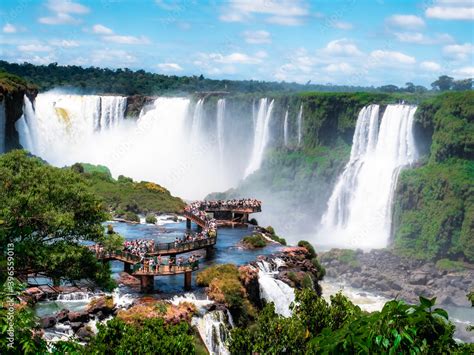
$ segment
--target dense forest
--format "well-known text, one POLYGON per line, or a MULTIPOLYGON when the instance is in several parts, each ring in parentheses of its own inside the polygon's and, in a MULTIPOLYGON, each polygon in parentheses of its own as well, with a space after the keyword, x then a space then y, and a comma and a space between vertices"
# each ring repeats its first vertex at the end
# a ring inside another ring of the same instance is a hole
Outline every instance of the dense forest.
MULTIPOLYGON (((222 91, 248 93, 321 91, 319 92, 399 92, 422 93, 428 91, 425 87, 411 83, 406 83, 405 87, 398 87, 394 85, 386 85, 379 87, 369 87, 323 84, 311 84, 310 81, 304 85, 296 83, 259 81, 251 80, 238 81, 234 80, 217 80, 206 78, 202 75, 196 76, 170 76, 147 72, 143 70, 133 71, 127 68, 121 69, 114 69, 92 67, 84 68, 77 66, 61 66, 56 63, 38 66, 28 63, 19 64, 0 61, 0 72, 3 71, 18 75, 38 85, 39 89, 43 91, 55 88, 73 88, 82 93, 97 93, 104 94, 111 93, 125 95, 152 95, 190 93, 198 91, 222 91)), ((459 90, 468 90, 472 88, 472 79, 457 80, 445 75, 431 84, 434 91, 459 90)))

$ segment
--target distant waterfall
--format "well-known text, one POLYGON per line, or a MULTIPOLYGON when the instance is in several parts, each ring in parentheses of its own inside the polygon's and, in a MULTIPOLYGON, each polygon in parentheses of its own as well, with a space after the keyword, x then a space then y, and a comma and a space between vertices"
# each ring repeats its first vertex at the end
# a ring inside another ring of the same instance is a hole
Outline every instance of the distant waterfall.
POLYGON ((364 248, 380 248, 386 246, 390 235, 392 199, 399 173, 402 167, 414 163, 417 158, 417 153, 413 133, 413 121, 416 107, 407 105, 388 105, 385 111, 379 126, 379 105, 371 105, 362 109, 359 114, 354 135, 350 159, 336 184, 328 203, 328 207, 322 219, 319 240, 340 245, 364 248))
POLYGON ((5 97, 0 103, 0 154, 5 152, 5 148, 6 134, 5 129, 6 131, 6 120, 5 101, 5 97))
POLYGON ((203 100, 198 100, 194 106, 189 98, 175 97, 160 97, 141 111, 138 119, 125 119, 126 98, 118 96, 78 95, 62 95, 47 93, 36 96, 35 107, 25 98, 24 115, 16 124, 22 146, 52 164, 60 167, 78 162, 106 165, 114 176, 123 175, 139 180, 154 181, 169 189, 173 194, 190 199, 200 199, 212 191, 223 191, 236 185, 243 176, 248 163, 249 149, 244 149, 254 142, 248 132, 252 125, 244 131, 235 132, 238 139, 225 139, 224 135, 234 121, 225 108, 225 101, 219 101, 218 116, 206 117, 203 100), (206 127, 218 126, 218 132, 207 132, 206 127), (220 160, 223 166, 218 168, 220 160))
POLYGON ((204 99, 199 99, 196 104, 194 111, 192 122, 191 131, 191 143, 195 145, 198 144, 198 140, 201 133, 202 133, 203 119, 203 109, 204 99))
POLYGON ((288 110, 287 108, 284 118, 283 130, 284 146, 287 147, 288 145, 288 110))
POLYGON ((225 99, 219 99, 217 105, 217 125, 216 123, 217 129, 217 136, 219 152, 219 159, 220 167, 221 169, 223 164, 224 150, 224 129, 225 111, 226 103, 225 99))
POLYGON ((298 129, 298 146, 300 146, 302 141, 302 133, 303 115, 303 106, 301 103, 297 119, 298 129))
POLYGON ((262 162, 266 147, 270 137, 269 125, 272 115, 274 100, 272 100, 268 105, 268 99, 263 97, 260 101, 256 121, 254 132, 254 139, 252 153, 250 158, 249 163, 245 171, 244 177, 246 177, 254 172, 259 169, 262 162))

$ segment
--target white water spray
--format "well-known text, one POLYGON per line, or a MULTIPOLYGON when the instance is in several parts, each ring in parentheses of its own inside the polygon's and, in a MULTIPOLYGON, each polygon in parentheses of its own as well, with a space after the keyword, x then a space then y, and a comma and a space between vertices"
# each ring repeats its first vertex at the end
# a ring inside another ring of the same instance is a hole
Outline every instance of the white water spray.
POLYGON ((268 99, 263 97, 260 101, 259 107, 257 115, 254 133, 254 140, 252 152, 250 160, 248 165, 245 171, 244 177, 246 177, 254 172, 260 168, 264 155, 266 147, 270 137, 269 125, 272 115, 274 100, 272 100, 268 105, 268 99))
POLYGON ((283 132, 284 134, 284 146, 287 147, 288 145, 288 110, 287 108, 284 118, 283 132))
POLYGON ((417 158, 417 153, 413 135, 413 120, 416 107, 407 105, 388 105, 382 118, 379 130, 379 105, 371 105, 361 110, 356 125, 350 159, 338 181, 329 200, 327 210, 322 219, 321 228, 318 234, 318 241, 334 246, 348 246, 356 248, 381 248, 386 246, 390 235, 392 199, 399 173, 402 168, 415 162, 417 158))
POLYGON ((302 141, 302 133, 303 115, 303 106, 301 103, 297 119, 298 127, 298 146, 300 146, 302 141))
POLYGON ((225 111, 226 103, 225 99, 219 99, 217 103, 217 114, 216 121, 218 146, 219 150, 219 163, 221 169, 223 167, 224 151, 224 129, 225 111))

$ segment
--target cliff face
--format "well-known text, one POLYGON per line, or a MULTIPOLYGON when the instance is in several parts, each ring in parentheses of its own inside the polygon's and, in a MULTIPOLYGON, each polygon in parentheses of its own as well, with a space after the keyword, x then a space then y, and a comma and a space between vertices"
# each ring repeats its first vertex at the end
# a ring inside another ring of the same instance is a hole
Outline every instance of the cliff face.
POLYGON ((29 84, 21 78, 5 73, 0 73, 0 101, 4 102, 5 114, 5 120, 4 135, 5 139, 3 151, 8 151, 14 149, 21 148, 19 141, 18 133, 15 128, 15 122, 22 116, 23 112, 24 96, 27 95, 32 102, 38 93, 37 88, 29 84))

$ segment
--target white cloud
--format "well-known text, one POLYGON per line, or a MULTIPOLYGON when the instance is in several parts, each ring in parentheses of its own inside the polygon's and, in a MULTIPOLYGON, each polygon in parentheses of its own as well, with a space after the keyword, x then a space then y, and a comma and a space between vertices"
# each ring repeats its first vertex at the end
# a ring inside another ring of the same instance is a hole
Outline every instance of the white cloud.
POLYGON ((74 2, 70 0, 49 0, 46 6, 53 12, 60 13, 87 14, 90 10, 86 6, 79 4, 81 3, 74 2))
POLYGON ((350 40, 344 38, 342 39, 336 40, 329 42, 323 50, 324 53, 329 55, 336 56, 359 56, 363 54, 354 43, 350 40))
POLYGON ((3 32, 6 33, 13 34, 11 33, 16 33, 18 32, 18 28, 13 25, 9 23, 6 23, 3 27, 3 32))
POLYGON ((55 46, 65 48, 70 48, 79 47, 79 43, 77 41, 71 40, 66 40, 62 39, 64 40, 53 40, 49 41, 49 44, 55 46))
POLYGON ((353 28, 353 25, 351 23, 342 21, 334 21, 332 24, 333 27, 338 29, 345 30, 349 30, 353 28))
POLYGON ((459 77, 474 77, 474 66, 466 66, 468 67, 464 67, 453 70, 453 74, 458 76, 459 77))
POLYGON ((266 52, 257 52, 254 56, 248 55, 244 53, 235 52, 227 55, 223 55, 219 53, 213 53, 209 54, 209 59, 217 63, 230 64, 257 64, 262 62, 262 59, 266 57, 266 52))
POLYGON ((112 50, 107 48, 102 50, 97 50, 93 52, 90 58, 91 63, 95 65, 111 64, 116 67, 121 66, 129 65, 137 62, 137 58, 131 54, 125 51, 121 50, 112 50))
POLYGON ((79 24, 81 20, 73 17, 71 14, 82 15, 90 12, 89 8, 79 3, 68 0, 49 0, 46 5, 49 10, 54 13, 52 16, 40 17, 38 20, 40 23, 50 25, 62 25, 67 24, 74 25, 79 24))
POLYGON ((474 50, 474 45, 470 43, 466 43, 462 44, 458 44, 448 45, 443 47, 443 52, 445 56, 451 59, 458 60, 464 60, 470 58, 472 59, 474 50))
POLYGON ((412 15, 396 14, 386 19, 386 23, 392 26, 394 26, 406 29, 417 29, 423 27, 425 24, 422 18, 418 17, 419 16, 412 15))
POLYGON ((45 65, 57 61, 57 59, 54 55, 50 55, 44 56, 34 55, 32 56, 22 57, 18 58, 17 62, 21 63, 26 62, 39 65, 45 65))
POLYGON ((441 67, 438 63, 431 61, 424 61, 420 63, 420 68, 427 71, 432 71, 436 72, 440 70, 441 68, 441 67))
POLYGON ((425 17, 432 18, 442 20, 474 20, 474 2, 471 0, 437 0, 430 7, 426 8, 425 13, 425 17))
POLYGON ((350 64, 343 62, 339 63, 333 63, 324 68, 325 71, 332 73, 338 73, 349 74, 355 72, 354 68, 350 64))
POLYGON ((157 67, 163 71, 169 72, 173 72, 182 71, 183 69, 179 64, 175 63, 159 63, 161 64, 157 64, 157 67))
POLYGON ((53 49, 51 47, 41 44, 26 44, 22 45, 20 45, 16 48, 20 51, 25 52, 45 52, 50 51, 53 49))
POLYGON ((252 44, 260 44, 271 43, 271 37, 270 33, 266 31, 261 30, 259 31, 247 31, 243 32, 243 36, 244 36, 246 42, 252 44))
POLYGON ((394 51, 375 50, 370 53, 370 57, 371 63, 375 65, 386 66, 414 64, 417 60, 413 57, 400 52, 394 51))
POLYGON ((442 34, 437 34, 431 37, 419 32, 395 32, 394 35, 400 42, 411 43, 428 45, 439 44, 443 44, 455 42, 454 41, 453 37, 446 33, 442 34))
POLYGON ((139 45, 140 44, 148 44, 150 43, 149 39, 143 36, 137 37, 133 36, 121 35, 108 35, 103 37, 103 40, 107 42, 111 42, 121 44, 139 45))
POLYGON ((220 20, 227 22, 240 22, 249 20, 255 15, 259 15, 264 16, 266 22, 289 26, 299 25, 303 23, 306 17, 309 15, 308 6, 304 0, 281 0, 277 1, 267 0, 230 0, 229 4, 223 8, 220 18, 220 20))
POLYGON ((155 0, 156 4, 161 8, 168 11, 181 11, 183 10, 183 6, 181 5, 179 0, 155 0))
POLYGON ((96 34, 108 35, 112 35, 113 34, 113 30, 105 26, 100 24, 97 24, 92 27, 92 32, 96 34))

